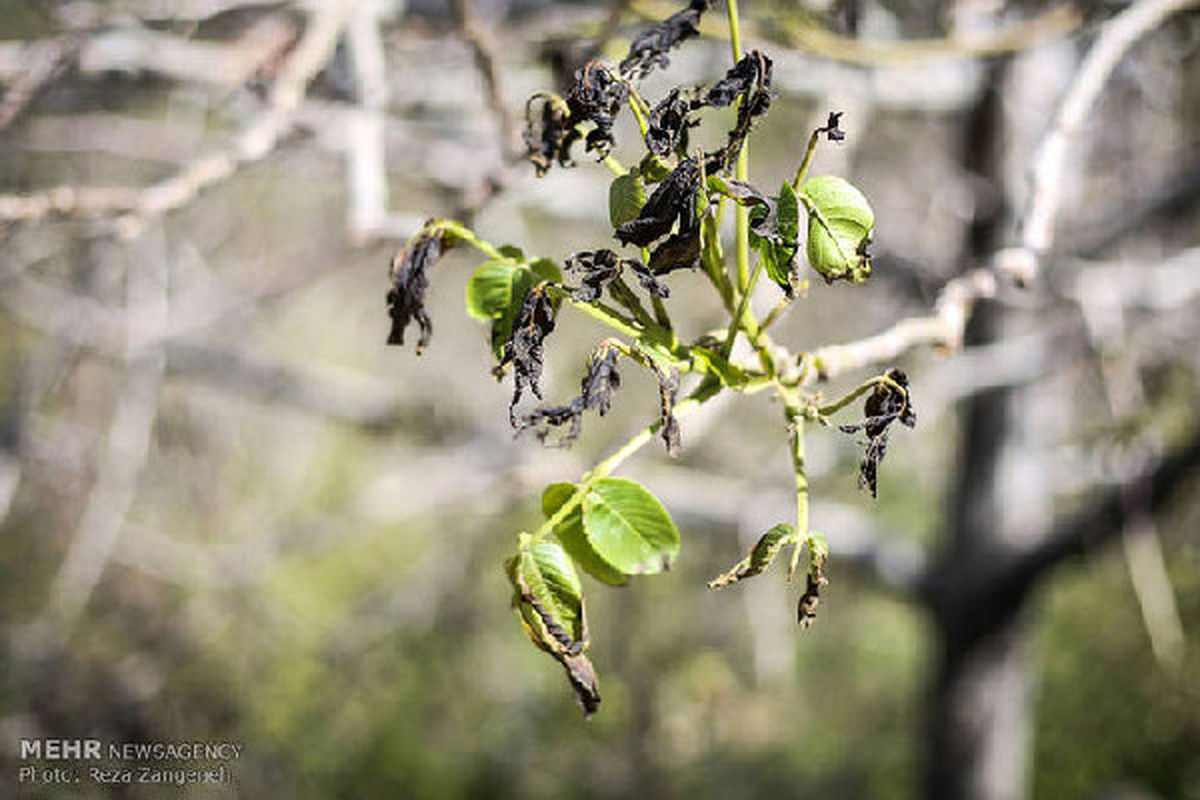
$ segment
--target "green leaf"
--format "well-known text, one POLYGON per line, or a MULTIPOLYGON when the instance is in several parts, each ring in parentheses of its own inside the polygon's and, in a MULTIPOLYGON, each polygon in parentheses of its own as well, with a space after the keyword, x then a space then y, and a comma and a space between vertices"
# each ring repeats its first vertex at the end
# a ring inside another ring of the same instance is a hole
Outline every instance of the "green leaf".
POLYGON ((603 478, 593 483, 583 502, 583 524, 592 547, 603 560, 625 574, 656 573, 669 568, 679 550, 680 534, 669 515, 656 498, 637 482, 622 478, 603 478))
POLYGON ((532 271, 535 278, 538 282, 542 281, 559 284, 561 283, 563 278, 562 271, 557 262, 552 259, 546 258, 539 258, 529 263, 529 267, 532 271))
POLYGON ((512 305, 520 272, 529 270, 523 266, 504 261, 493 260, 485 263, 476 269, 466 288, 466 306, 468 314, 477 319, 490 320, 500 317, 512 305))
POLYGON ((588 644, 587 624, 579 579, 568 556, 559 544, 550 540, 533 541, 528 533, 518 535, 518 554, 506 562, 506 570, 514 590, 514 605, 524 630, 535 645, 552 656, 563 666, 585 712, 590 715, 597 709, 600 702, 595 671, 589 659, 582 653, 588 644))
POLYGON ((799 199, 789 183, 785 181, 782 185, 779 197, 777 199, 777 214, 778 228, 780 235, 789 242, 798 242, 799 230, 799 199))
POLYGON ((761 536, 748 555, 736 564, 728 571, 708 582, 708 588, 720 588, 761 573, 770 565, 794 532, 794 526, 788 523, 781 523, 774 526, 761 536))
POLYGON ((518 263, 524 263, 526 259, 522 250, 518 247, 514 245, 504 245, 497 247, 498 251, 510 259, 518 263))
POLYGON ((801 189, 801 196, 809 213, 807 256, 811 266, 829 282, 842 278, 856 284, 865 281, 870 275, 870 260, 866 250, 874 224, 874 213, 863 194, 850 183, 836 176, 818 176, 807 181, 801 189))
POLYGON ((636 169, 622 175, 617 176, 610 185, 609 202, 610 220, 614 228, 620 225, 638 218, 646 201, 645 192, 641 178, 636 169))
MULTIPOLYGON (((569 513, 564 520, 554 528, 554 533, 564 549, 583 570, 598 580, 609 585, 625 585, 628 581, 628 577, 606 562, 596 553, 588 539, 582 522, 582 503, 569 513)), ((556 483, 547 486, 542 495, 542 506, 544 515, 549 519, 574 494, 577 488, 575 484, 567 483, 556 483)))

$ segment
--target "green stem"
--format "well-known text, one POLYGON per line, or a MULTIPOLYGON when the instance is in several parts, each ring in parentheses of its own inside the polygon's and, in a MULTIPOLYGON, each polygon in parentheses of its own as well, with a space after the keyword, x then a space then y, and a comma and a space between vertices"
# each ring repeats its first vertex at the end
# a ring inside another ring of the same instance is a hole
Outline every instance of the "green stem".
MULTIPOLYGON (((736 229, 737 285, 740 292, 744 293, 749 282, 749 270, 748 209, 738 205, 736 209, 736 229)), ((742 52, 740 34, 738 5, 737 0, 727 0, 727 15, 733 61, 735 65, 741 58, 742 52)), ((737 157, 735 176, 740 181, 748 181, 748 148, 744 141, 737 157)))
POLYGON ((749 303, 754 287, 764 267, 764 261, 760 258, 742 293, 737 307, 731 319, 721 353, 727 359, 732 350, 737 332, 740 328, 746 332, 751 341, 756 341, 758 337, 759 327, 753 316, 748 314, 749 303))
POLYGON ((810 136, 805 156, 798 169, 792 183, 792 187, 798 194, 801 185, 806 177, 817 148, 819 137, 821 130, 817 128, 810 136))
MULTIPOLYGON (((607 476, 644 446, 661 428, 664 421, 660 419, 640 431, 615 452, 582 477, 573 494, 567 500, 531 537, 531 544, 537 542, 565 520, 568 515, 582 503, 592 485, 597 481, 607 476)), ((720 382, 715 381, 704 381, 685 399, 674 407, 674 416, 678 419, 688 416, 721 390, 720 382)))
POLYGON ((796 489, 796 524, 793 548, 787 577, 790 581, 797 570, 801 549, 801 543, 808 537, 809 519, 809 485, 806 470, 806 462, 804 442, 804 419, 798 407, 789 401, 784 413, 790 429, 790 446, 796 489))
POLYGON ((609 293, 614 300, 633 314, 636 320, 644 326, 649 326, 655 324, 654 320, 633 291, 619 276, 610 281, 608 288, 609 293))
POLYGON ((480 238, 470 229, 455 220, 440 219, 432 221, 426 225, 426 229, 440 227, 443 231, 448 232, 493 259, 511 262, 515 260, 501 253, 497 248, 490 243, 480 238))
POLYGON ((880 375, 869 379, 861 384, 849 393, 838 400, 827 405, 818 407, 816 411, 819 416, 829 416, 836 413, 845 407, 868 391, 880 385, 885 385, 901 394, 902 397, 907 397, 907 390, 885 375, 880 375))
POLYGON ((619 176, 625 175, 627 171, 620 163, 617 159, 610 154, 607 154, 602 161, 602 162, 614 175, 619 176))
POLYGON ((632 86, 628 96, 628 103, 634 115, 643 139, 647 135, 649 125, 648 121, 649 107, 633 87, 632 86))

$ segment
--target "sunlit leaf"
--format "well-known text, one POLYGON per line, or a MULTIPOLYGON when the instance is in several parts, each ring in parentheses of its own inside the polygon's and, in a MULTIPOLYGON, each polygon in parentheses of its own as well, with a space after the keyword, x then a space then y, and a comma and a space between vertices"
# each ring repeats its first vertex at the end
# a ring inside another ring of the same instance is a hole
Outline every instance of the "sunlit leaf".
POLYGON ((622 478, 604 478, 593 483, 583 503, 583 522, 587 537, 596 553, 606 562, 625 574, 657 573, 670 567, 681 545, 679 531, 662 505, 649 491, 635 481, 622 478))
POLYGON ((829 282, 840 279, 855 283, 864 282, 870 275, 870 258, 867 250, 874 225, 874 214, 867 200, 860 191, 844 179, 834 176, 818 176, 807 181, 800 190, 809 214, 807 256, 811 266, 829 282))
MULTIPOLYGON (((582 503, 567 515, 563 522, 554 528, 554 532, 564 549, 583 570, 601 582, 611 585, 623 585, 628 582, 628 577, 603 560, 595 551, 588 540, 583 524, 582 511, 582 503)), ((548 486, 542 494, 542 510, 548 519, 575 493, 577 487, 570 483, 556 483, 548 486)))
POLYGON ((611 183, 609 193, 609 203, 610 221, 614 228, 632 220, 637 219, 646 201, 646 196, 642 181, 635 169, 617 177, 611 183))

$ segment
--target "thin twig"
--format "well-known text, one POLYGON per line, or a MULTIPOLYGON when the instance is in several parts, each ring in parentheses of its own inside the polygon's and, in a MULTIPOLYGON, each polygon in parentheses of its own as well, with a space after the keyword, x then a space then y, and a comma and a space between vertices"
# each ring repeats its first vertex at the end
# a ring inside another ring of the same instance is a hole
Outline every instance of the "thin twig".
POLYGON ((1052 247, 1055 225, 1062 197, 1064 168, 1069 144, 1087 118, 1096 100, 1116 66, 1138 40, 1161 25, 1171 15, 1200 4, 1197 0, 1140 0, 1104 24, 1062 98, 1049 128, 1037 148, 1030 169, 1030 190, 1026 202, 1016 246, 998 254, 994 266, 1021 286, 1037 277, 1042 256, 1052 247))

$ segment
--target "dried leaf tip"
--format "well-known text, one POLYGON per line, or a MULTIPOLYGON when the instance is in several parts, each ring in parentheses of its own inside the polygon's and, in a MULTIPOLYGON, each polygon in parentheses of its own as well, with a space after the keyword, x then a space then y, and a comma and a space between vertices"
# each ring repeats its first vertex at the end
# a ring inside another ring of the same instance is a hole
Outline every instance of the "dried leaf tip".
POLYGON ((906 427, 913 428, 916 423, 916 413, 913 407, 906 374, 897 368, 891 368, 883 375, 884 379, 878 382, 864 404, 864 418, 861 422, 839 426, 841 431, 846 433, 865 432, 868 437, 860 467, 859 483, 862 488, 869 490, 873 498, 877 496, 878 469, 887 451, 890 425, 897 420, 906 427))
POLYGON ((415 320, 419 326, 420 334, 415 351, 419 356, 428 344, 432 334, 432 322, 425 305, 425 294, 429 286, 429 270, 445 251, 453 245, 453 240, 446 233, 443 227, 431 221, 391 258, 389 272, 392 284, 385 298, 392 323, 387 342, 391 345, 402 345, 407 326, 415 320))

